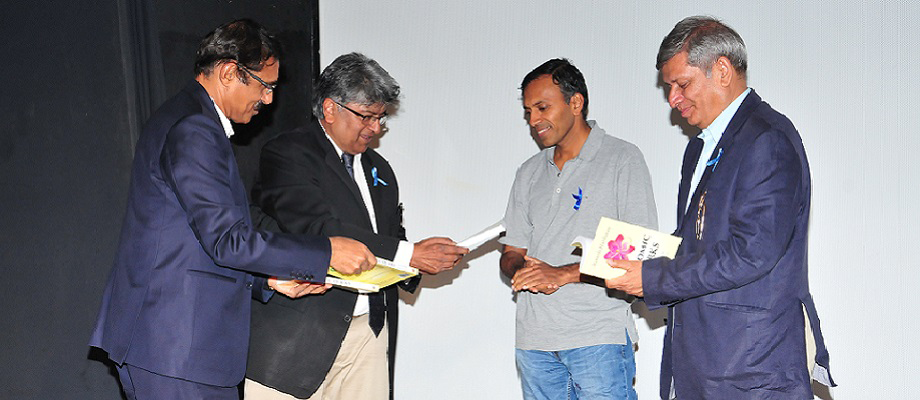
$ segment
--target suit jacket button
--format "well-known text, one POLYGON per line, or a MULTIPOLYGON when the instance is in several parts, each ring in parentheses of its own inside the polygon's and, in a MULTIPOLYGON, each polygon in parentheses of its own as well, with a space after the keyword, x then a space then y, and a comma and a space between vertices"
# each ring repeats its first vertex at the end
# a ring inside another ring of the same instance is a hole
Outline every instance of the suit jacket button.
POLYGON ((352 320, 352 316, 350 315, 346 315, 345 314, 344 319, 346 322, 350 322, 352 320))
POLYGON ((253 283, 252 282, 248 282, 246 286, 247 289, 252 289, 253 285, 253 283))
POLYGON ((314 278, 315 277, 311 274, 310 274, 306 275, 305 281, 306 280, 311 280, 311 282, 314 278))

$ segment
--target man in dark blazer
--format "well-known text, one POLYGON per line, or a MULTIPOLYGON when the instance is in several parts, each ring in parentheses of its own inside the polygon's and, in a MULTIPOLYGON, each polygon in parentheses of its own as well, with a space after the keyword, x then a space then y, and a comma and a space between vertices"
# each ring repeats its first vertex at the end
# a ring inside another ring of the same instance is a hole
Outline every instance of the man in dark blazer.
POLYGON ((251 20, 239 20, 220 26, 201 41, 196 60, 196 78, 152 115, 137 143, 128 202, 118 253, 102 299, 101 311, 89 345, 103 349, 116 364, 124 392, 129 399, 236 399, 244 373, 248 346, 251 296, 266 301, 274 289, 292 298, 323 290, 324 276, 329 265, 345 273, 369 269, 376 261, 366 247, 352 239, 272 233, 256 230, 251 225, 246 196, 228 138, 233 132, 230 122, 247 123, 264 104, 270 104, 280 68, 279 45, 269 33, 251 20), (292 283, 280 284, 277 278, 293 279, 292 283))
POLYGON ((703 132, 689 143, 684 157, 678 203, 678 226, 676 234, 684 239, 674 259, 659 258, 645 261, 612 261, 610 265, 628 270, 623 277, 607 281, 607 286, 643 297, 649 308, 670 307, 661 374, 661 397, 684 399, 809 399, 813 397, 806 353, 806 334, 815 336, 816 350, 814 379, 833 386, 828 369, 828 358, 808 284, 807 263, 807 236, 810 202, 810 171, 801 138, 791 122, 764 102, 746 83, 747 58, 744 43, 735 31, 711 17, 689 17, 678 23, 661 44, 657 66, 669 88, 668 104, 703 132), (812 329, 806 333, 806 313, 812 329))
MULTIPOLYGON (((264 212, 276 220, 282 231, 351 237, 364 243, 376 256, 412 266, 431 274, 453 267, 468 250, 457 246, 449 238, 429 238, 414 244, 406 242, 397 180, 388 162, 368 145, 381 133, 388 109, 398 105, 399 84, 376 62, 356 52, 339 57, 323 70, 314 90, 313 112, 318 121, 300 129, 283 134, 267 143, 261 152, 260 177, 253 195, 264 212)), ((256 304, 253 310, 251 350, 244 394, 246 399, 386 399, 390 390, 397 326, 398 287, 413 292, 420 278, 416 277, 368 295, 334 287, 324 294, 294 300, 277 296, 265 304, 256 304)))

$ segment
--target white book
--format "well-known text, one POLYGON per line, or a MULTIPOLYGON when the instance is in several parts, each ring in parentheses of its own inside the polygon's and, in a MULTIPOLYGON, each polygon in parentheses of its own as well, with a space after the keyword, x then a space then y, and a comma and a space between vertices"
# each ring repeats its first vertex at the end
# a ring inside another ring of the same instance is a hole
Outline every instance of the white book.
POLYGON ((582 247, 583 253, 580 265, 580 273, 611 280, 624 274, 625 270, 611 267, 607 262, 608 259, 625 260, 644 260, 659 257, 674 258, 682 239, 678 237, 658 231, 608 218, 602 217, 598 225, 594 239, 589 241, 582 237, 576 238, 573 244, 577 247, 582 247))

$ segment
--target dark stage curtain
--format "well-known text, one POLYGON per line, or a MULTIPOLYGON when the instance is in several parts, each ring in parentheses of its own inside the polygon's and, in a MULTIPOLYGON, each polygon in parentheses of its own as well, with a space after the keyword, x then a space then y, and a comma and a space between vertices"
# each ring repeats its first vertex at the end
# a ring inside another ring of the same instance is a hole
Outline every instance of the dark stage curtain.
POLYGON ((248 125, 239 127, 233 141, 246 183, 252 185, 259 149, 267 138, 308 122, 310 88, 318 69, 317 0, 156 0, 103 0, 93 1, 6 2, 0 21, 1 48, 5 57, 0 74, 0 242, 0 266, 5 282, 0 298, 4 312, 0 328, 0 399, 120 399, 119 385, 103 352, 91 351, 87 344, 116 248, 125 204, 134 145, 148 115, 193 77, 194 52, 201 37, 219 24, 235 18, 252 18, 276 33, 286 49, 281 82, 274 105, 248 125))

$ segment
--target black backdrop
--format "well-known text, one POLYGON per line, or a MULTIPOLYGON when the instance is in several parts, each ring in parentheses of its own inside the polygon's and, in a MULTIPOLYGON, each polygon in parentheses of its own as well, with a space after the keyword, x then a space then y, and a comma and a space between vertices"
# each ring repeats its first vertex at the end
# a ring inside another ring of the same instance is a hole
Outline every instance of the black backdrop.
POLYGON ((4 2, 0 18, 0 49, 5 60, 0 64, 0 267, 4 283, 0 295, 0 399, 119 399, 119 385, 103 354, 87 347, 102 292, 114 255, 125 204, 134 143, 144 121, 154 108, 193 78, 194 51, 201 37, 219 24, 235 18, 251 17, 276 33, 286 49, 281 85, 275 95, 275 104, 255 118, 253 124, 238 127, 233 140, 246 184, 251 186, 258 150, 268 137, 309 121, 309 88, 318 69, 318 0, 100 0, 90 1, 4 2))

